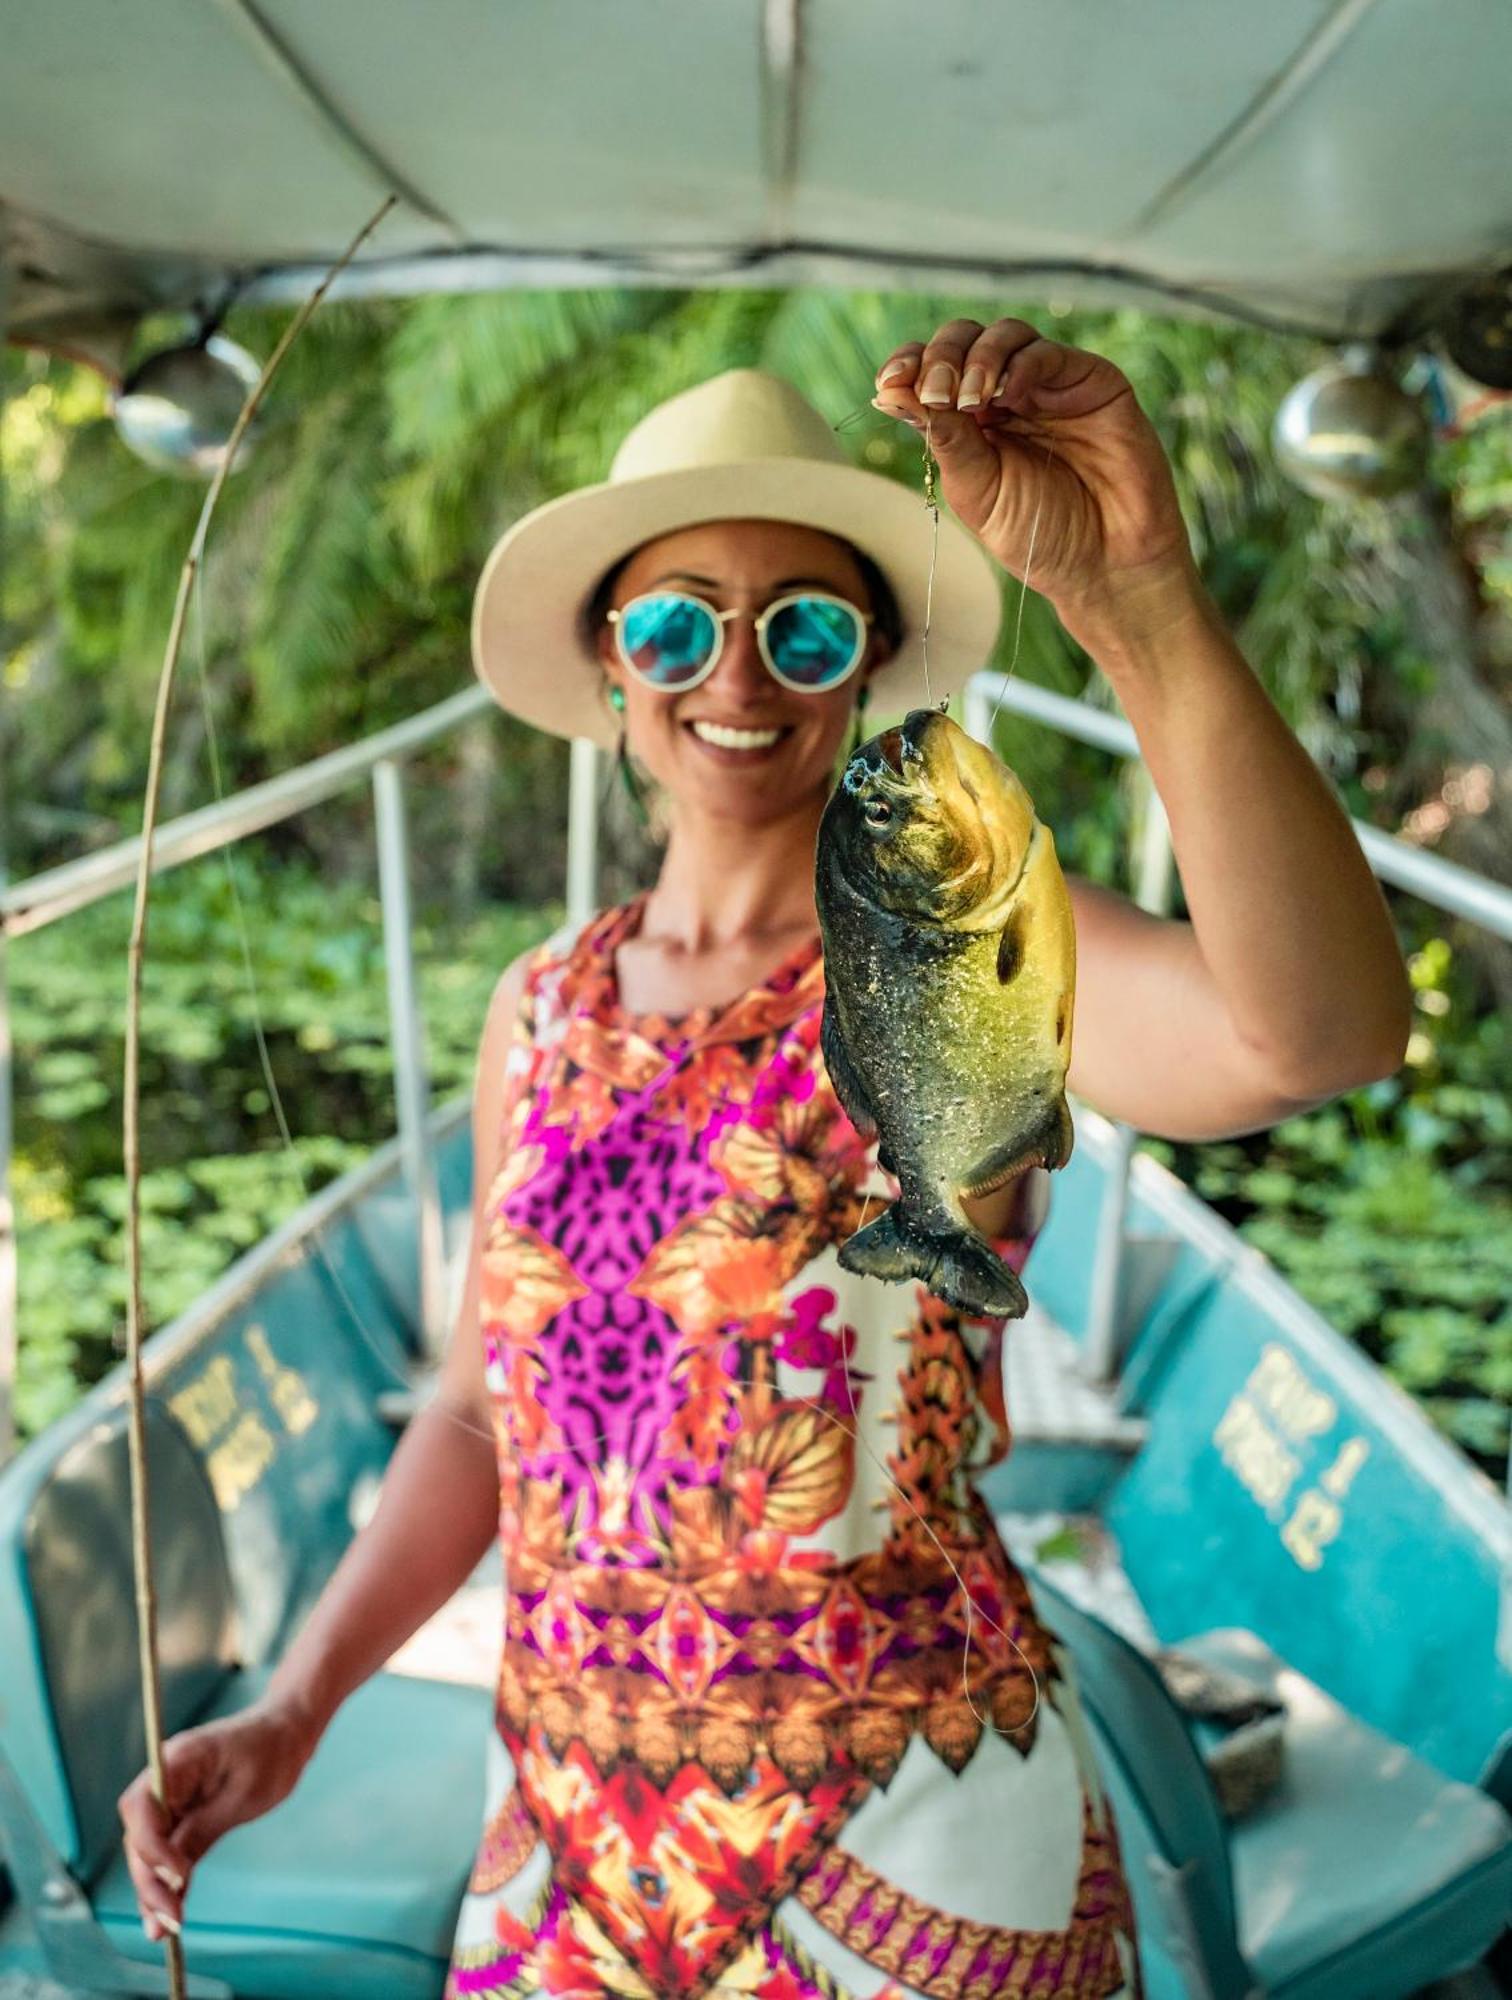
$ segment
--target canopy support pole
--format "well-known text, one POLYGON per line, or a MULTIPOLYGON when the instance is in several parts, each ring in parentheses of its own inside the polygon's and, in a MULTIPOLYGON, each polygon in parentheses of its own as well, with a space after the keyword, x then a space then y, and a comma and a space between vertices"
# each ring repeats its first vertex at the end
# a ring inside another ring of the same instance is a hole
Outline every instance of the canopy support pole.
MULTIPOLYGON (((16 1439, 15 1392, 19 1347, 19 1284, 12 1177, 13 1147, 13 1059, 4 922, 0 919, 0 1467, 13 1455, 16 1439)), ((0 844, 0 889, 6 881, 3 844, 0 844)))
MULTIPOLYGON (((13 1154, 13 1060, 4 916, 0 914, 0 1467, 13 1455, 16 1439, 15 1394, 19 1348, 19 1286, 12 1176, 13 1154)), ((7 884, 7 829, 4 802, 14 794, 9 771, 9 747, 4 708, 0 705, 0 895, 7 884)), ((0 348, 4 342, 11 283, 9 266, 0 260, 0 348)), ((3 577, 6 551, 3 458, 0 452, 0 581, 3 577)), ((0 375, 0 431, 3 427, 5 408, 4 379, 0 375)))
POLYGON ((416 1208, 421 1352, 429 1360, 438 1357, 445 1341, 446 1281, 443 1221, 428 1119, 429 1097, 422 1023, 414 964, 407 821, 400 766, 387 757, 374 765, 373 776, 383 930, 398 1129, 404 1173, 416 1208))
MULTIPOLYGON (((1111 1383, 1118 1377, 1130 1328, 1125 1325, 1129 1253, 1134 1247, 1127 1230, 1128 1181, 1138 1134, 1134 1127, 1118 1121, 1114 1156, 1109 1168, 1097 1229, 1082 1368, 1090 1382, 1111 1383)), ((1146 767, 1138 767, 1144 798, 1144 814, 1138 837, 1135 900, 1141 909, 1163 917, 1169 912, 1173 885, 1173 853, 1166 811, 1146 767)))
POLYGON ((573 738, 570 747, 566 904, 568 921, 575 926, 585 923, 598 907, 598 818, 599 756, 596 746, 589 739, 573 738))

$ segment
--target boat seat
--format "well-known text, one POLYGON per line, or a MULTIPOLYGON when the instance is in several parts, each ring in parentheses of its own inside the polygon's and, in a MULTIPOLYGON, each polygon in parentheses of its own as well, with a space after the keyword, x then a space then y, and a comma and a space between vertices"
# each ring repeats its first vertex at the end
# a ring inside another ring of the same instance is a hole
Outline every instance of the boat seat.
POLYGON ((1396 2000, 1477 1963, 1497 1940, 1512 1910, 1512 1818, 1482 1790, 1447 1777, 1353 1716, 1246 1630, 1218 1629, 1176 1641, 1182 1651, 1251 1680, 1286 1703, 1284 1771, 1278 1786, 1239 1821, 1225 1824, 1190 1729, 1152 1663, 1121 1635, 1035 1574, 1030 1583, 1048 1624, 1070 1650, 1112 1800, 1136 1906, 1149 2000, 1221 2000, 1263 1994, 1274 2000, 1396 2000))
POLYGON ((1406 1748, 1353 1717, 1316 1684, 1289 1667, 1252 1632, 1229 1627, 1181 1639, 1181 1650, 1252 1680, 1285 1703, 1284 1758, 1280 1784, 1229 1831, 1240 1946, 1268 1993, 1290 2000, 1347 2000, 1352 1994, 1387 2000, 1479 1962, 1512 1915, 1512 1818, 1480 1788, 1446 1777, 1406 1748))
MULTIPOLYGON (((441 1991, 464 1881, 482 1822, 484 1756, 490 1720, 488 1695, 482 1689, 379 1674, 343 1705, 290 1799, 262 1819, 231 1831, 195 1869, 187 1901, 184 1945, 189 1969, 221 1978, 248 2000, 435 2000, 441 1991)), ((111 1942, 128 1958, 160 1964, 162 1951, 145 1940, 124 1858, 118 1850, 92 1888, 94 1910, 111 1942)), ((264 1674, 233 1675, 210 1714, 231 1714, 255 1698, 264 1674)))
MULTIPOLYGON (((379 1674, 343 1707, 289 1800, 263 1820, 232 1832, 200 1862, 187 1899, 185 1945, 190 1972, 245 2000, 308 2000, 359 1993, 366 2000, 435 2000, 443 1986, 454 1924, 482 1820, 489 1695, 477 1688, 379 1674)), ((117 1407, 71 1419, 50 1454, 35 1445, 9 1471, 0 1512, 0 1629, 24 1634, 23 1644, 0 1647, 0 1754, 14 1782, 0 1786, 0 1835, 42 1858, 50 1878, 32 1914, 46 1951, 51 1905, 78 1890, 89 1907, 54 1937, 72 1986, 120 1993, 151 1990, 146 1965, 161 1967, 161 1951, 144 1938, 123 1856, 115 1799, 144 1762, 136 1654, 124 1413, 117 1407)), ((235 1607, 216 1497, 188 1437, 163 1405, 149 1401, 148 1428, 165 1734, 235 1711, 257 1696, 268 1671, 237 1664, 235 1607)))

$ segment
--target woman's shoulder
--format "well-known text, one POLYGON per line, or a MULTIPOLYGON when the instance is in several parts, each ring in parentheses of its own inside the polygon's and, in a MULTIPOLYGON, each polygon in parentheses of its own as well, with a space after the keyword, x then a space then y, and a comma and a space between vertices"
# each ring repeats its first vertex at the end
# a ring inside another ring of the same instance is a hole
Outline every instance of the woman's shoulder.
POLYGON ((570 1011, 584 979, 601 967, 604 940, 625 920, 634 900, 564 921, 505 968, 495 989, 493 1007, 528 1033, 570 1011))

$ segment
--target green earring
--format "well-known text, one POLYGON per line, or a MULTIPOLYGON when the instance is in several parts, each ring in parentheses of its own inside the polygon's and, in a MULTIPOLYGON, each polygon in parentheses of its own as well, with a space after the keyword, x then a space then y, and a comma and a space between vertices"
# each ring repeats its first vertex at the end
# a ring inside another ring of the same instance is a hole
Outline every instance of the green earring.
POLYGON ((616 772, 627 794, 635 817, 643 827, 649 823, 645 785, 635 770, 629 756, 623 718, 626 702, 623 689, 617 684, 611 683, 608 690, 608 699, 611 709, 621 718, 614 762, 616 772))

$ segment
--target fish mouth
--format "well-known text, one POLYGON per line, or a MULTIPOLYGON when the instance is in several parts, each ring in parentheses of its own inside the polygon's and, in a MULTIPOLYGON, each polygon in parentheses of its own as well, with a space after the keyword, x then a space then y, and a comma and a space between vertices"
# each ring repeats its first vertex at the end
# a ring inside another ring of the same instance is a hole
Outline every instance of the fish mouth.
MULTIPOLYGON (((910 710, 898 731, 888 732, 901 738, 900 755, 908 760, 922 764, 926 772, 932 771, 941 749, 939 739, 943 735, 946 748, 953 748, 955 732, 946 715, 934 707, 910 710)), ((953 769, 956 760, 952 757, 949 763, 953 769)))
POLYGON ((891 728, 872 739, 856 752, 845 767, 842 780, 845 790, 854 796, 863 797, 876 789, 895 796, 908 790, 908 764, 917 762, 919 753, 907 739, 906 725, 891 728))
POLYGON ((906 784, 910 778, 909 766, 928 763, 927 741, 931 725, 944 720, 936 710, 911 710, 901 723, 879 734, 862 747, 851 759, 844 774, 845 787, 852 792, 862 792, 869 781, 881 781, 884 787, 901 780, 906 784))

